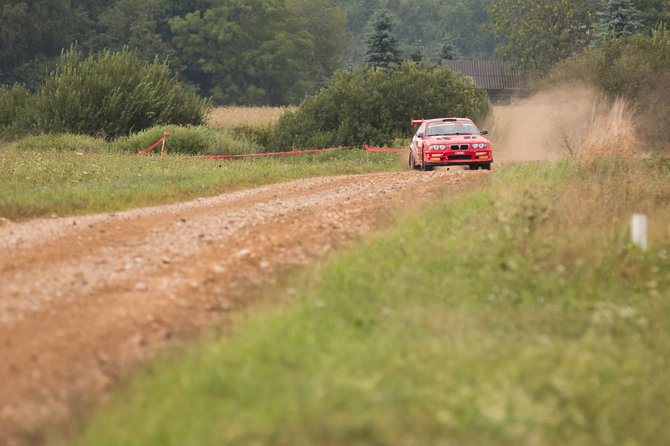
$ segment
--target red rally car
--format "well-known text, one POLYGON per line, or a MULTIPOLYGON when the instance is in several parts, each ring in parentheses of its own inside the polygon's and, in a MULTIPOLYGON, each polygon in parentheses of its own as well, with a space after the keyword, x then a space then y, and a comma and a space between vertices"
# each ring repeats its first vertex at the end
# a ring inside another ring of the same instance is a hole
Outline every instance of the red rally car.
POLYGON ((472 171, 479 168, 490 170, 493 161, 490 141, 482 136, 488 134, 486 130, 480 131, 470 119, 464 118, 442 118, 426 120, 412 120, 412 124, 421 124, 414 136, 410 145, 409 164, 413 169, 431 170, 436 166, 467 165, 472 171))

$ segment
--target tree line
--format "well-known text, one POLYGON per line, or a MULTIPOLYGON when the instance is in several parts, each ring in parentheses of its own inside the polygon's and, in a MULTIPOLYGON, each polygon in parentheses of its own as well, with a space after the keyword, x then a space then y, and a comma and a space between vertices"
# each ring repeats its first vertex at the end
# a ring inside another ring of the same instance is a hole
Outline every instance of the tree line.
POLYGON ((612 33, 642 33, 670 22, 670 0, 540 0, 532 2, 521 0, 426 0, 419 2, 406 0, 5 0, 0 2, 0 84, 11 85, 18 82, 35 92, 55 67, 62 52, 75 42, 81 52, 91 54, 129 49, 141 60, 167 62, 185 84, 202 96, 211 98, 214 104, 295 104, 311 93, 326 85, 338 68, 353 68, 366 61, 371 62, 370 51, 382 20, 386 21, 385 31, 393 41, 393 60, 438 61, 443 58, 513 59, 523 68, 545 73, 554 64, 580 49, 596 45, 612 33))
POLYGON ((25 0, 0 4, 0 84, 24 83, 30 90, 37 90, 50 71, 55 67, 61 52, 75 41, 82 52, 97 53, 108 49, 119 51, 126 47, 132 49, 139 59, 168 61, 185 82, 193 86, 201 95, 211 97, 215 103, 242 104, 278 104, 296 103, 312 90, 319 79, 326 79, 344 65, 344 57, 348 42, 345 13, 330 0, 120 0, 25 0))

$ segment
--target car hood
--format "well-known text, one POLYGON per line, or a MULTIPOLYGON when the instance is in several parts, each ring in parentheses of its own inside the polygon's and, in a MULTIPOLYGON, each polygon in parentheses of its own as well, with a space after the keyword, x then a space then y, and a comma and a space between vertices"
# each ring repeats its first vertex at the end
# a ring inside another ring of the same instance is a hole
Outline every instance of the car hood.
POLYGON ((487 139, 480 135, 445 135, 441 136, 432 136, 425 138, 425 141, 432 145, 435 144, 444 144, 448 145, 453 144, 463 144, 486 143, 490 142, 487 139))

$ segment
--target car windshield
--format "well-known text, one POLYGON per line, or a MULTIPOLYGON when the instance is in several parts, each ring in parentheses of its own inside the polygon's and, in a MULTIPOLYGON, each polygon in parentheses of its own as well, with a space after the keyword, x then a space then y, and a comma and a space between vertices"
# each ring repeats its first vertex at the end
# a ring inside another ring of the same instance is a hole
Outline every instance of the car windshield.
POLYGON ((471 124, 457 124, 449 123, 447 124, 439 124, 428 127, 426 132, 426 136, 451 135, 464 135, 479 134, 478 130, 471 124))

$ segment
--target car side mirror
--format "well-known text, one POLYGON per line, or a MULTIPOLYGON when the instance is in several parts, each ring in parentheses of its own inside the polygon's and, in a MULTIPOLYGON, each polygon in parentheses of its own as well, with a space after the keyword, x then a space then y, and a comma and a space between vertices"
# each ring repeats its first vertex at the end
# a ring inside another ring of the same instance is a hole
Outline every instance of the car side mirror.
POLYGON ((488 130, 482 130, 481 133, 481 135, 487 135, 489 133, 488 130))
POLYGON ((424 133, 417 133, 417 137, 422 138, 424 137, 424 133))

